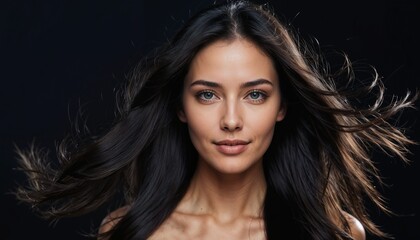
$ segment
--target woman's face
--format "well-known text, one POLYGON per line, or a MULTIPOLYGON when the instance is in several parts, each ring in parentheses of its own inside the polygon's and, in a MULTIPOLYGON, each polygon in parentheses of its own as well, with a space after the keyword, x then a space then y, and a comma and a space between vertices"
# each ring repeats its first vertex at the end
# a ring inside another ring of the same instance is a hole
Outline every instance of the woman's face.
POLYGON ((237 39, 232 41, 219 40, 202 49, 194 58, 184 82, 183 97, 183 110, 179 112, 179 119, 187 124, 192 142, 199 154, 199 160, 221 173, 232 174, 244 172, 262 161, 263 156, 271 142, 276 121, 281 121, 285 115, 285 110, 281 103, 278 75, 270 58, 263 53, 256 45, 246 39, 237 39))

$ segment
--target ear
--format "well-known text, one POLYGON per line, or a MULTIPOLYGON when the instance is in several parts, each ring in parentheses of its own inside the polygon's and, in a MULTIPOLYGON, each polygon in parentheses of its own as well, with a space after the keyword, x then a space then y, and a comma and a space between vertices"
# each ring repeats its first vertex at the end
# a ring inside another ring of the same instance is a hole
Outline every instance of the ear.
POLYGON ((281 103, 280 109, 277 115, 276 120, 278 122, 282 121, 284 118, 286 114, 287 110, 287 108, 285 104, 283 103, 281 103))
POLYGON ((184 112, 183 109, 179 109, 181 110, 178 110, 177 115, 180 121, 184 123, 187 123, 187 120, 184 112))

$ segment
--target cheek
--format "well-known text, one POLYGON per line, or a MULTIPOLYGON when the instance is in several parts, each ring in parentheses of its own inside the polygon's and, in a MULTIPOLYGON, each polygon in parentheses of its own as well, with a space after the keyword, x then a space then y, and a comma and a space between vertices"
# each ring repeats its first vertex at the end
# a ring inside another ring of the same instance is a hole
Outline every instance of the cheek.
POLYGON ((188 122, 187 122, 190 133, 190 135, 201 136, 199 137, 204 137, 207 135, 207 131, 205 130, 209 129, 208 124, 209 126, 208 120, 207 118, 200 116, 195 115, 191 116, 187 116, 188 122))
POLYGON ((255 116, 249 117, 248 121, 249 125, 248 125, 256 135, 264 137, 268 137, 274 132, 274 128, 276 123, 276 116, 271 116, 269 117, 266 115, 259 116, 255 114, 253 115, 255 116))
POLYGON ((208 144, 213 138, 212 134, 214 134, 214 127, 212 122, 209 117, 206 117, 205 113, 193 112, 189 116, 187 113, 187 120, 189 135, 192 143, 194 147, 200 155, 205 155, 210 154, 208 144))
POLYGON ((208 138, 207 135, 215 128, 214 115, 209 110, 202 107, 198 107, 194 103, 190 104, 186 104, 184 107, 184 111, 186 119, 186 122, 188 126, 192 140, 201 140, 199 139, 194 139, 195 137, 204 138, 208 138))
POLYGON ((272 137, 274 132, 274 128, 277 122, 278 109, 277 111, 275 107, 269 107, 269 108, 257 110, 251 110, 247 113, 246 118, 246 124, 251 133, 256 137, 260 139, 261 143, 268 146, 271 142, 272 137))

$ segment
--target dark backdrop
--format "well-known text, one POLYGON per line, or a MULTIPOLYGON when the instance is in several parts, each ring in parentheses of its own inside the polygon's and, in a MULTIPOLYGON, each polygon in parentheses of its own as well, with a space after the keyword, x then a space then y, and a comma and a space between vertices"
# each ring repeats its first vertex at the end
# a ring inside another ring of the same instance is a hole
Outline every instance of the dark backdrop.
MULTIPOLYGON (((16 167, 13 143, 23 147, 34 139, 37 145, 54 150, 54 144, 71 131, 71 124, 80 106, 86 112, 87 122, 94 132, 106 128, 111 123, 114 112, 114 88, 124 79, 124 75, 137 60, 170 37, 188 16, 213 1, 180 0, 176 1, 76 1, 64 0, 48 1, 12 0, 0 2, 0 94, 1 98, 0 139, 0 179, 1 199, 0 212, 1 220, 0 239, 84 239, 79 235, 98 225, 105 213, 104 209, 86 216, 63 220, 53 225, 36 217, 28 206, 17 203, 9 192, 19 183, 23 182, 22 174, 12 169, 16 167)), ((291 23, 304 39, 318 39, 322 49, 347 52, 351 60, 375 66, 385 82, 389 97, 393 94, 403 95, 407 89, 416 89, 419 85, 419 42, 420 10, 417 1, 384 0, 366 1, 362 0, 321 2, 317 1, 292 0, 286 1, 271 1, 270 5, 275 9, 281 19, 291 23)), ((399 216, 389 217, 370 207, 371 216, 384 230, 394 234, 397 239, 420 239, 418 211, 419 193, 419 146, 413 146, 410 158, 412 162, 409 166, 390 156, 377 155, 376 160, 388 187, 379 189, 389 201, 390 206, 399 216)), ((410 111, 403 114, 400 122, 405 124, 411 137, 419 141, 418 111, 410 111)))

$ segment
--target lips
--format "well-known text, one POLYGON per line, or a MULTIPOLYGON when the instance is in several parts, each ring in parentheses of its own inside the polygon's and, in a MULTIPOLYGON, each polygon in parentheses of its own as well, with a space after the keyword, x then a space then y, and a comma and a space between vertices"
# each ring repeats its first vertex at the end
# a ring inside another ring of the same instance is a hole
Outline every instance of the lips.
POLYGON ((223 154, 230 155, 235 155, 239 154, 243 152, 247 149, 248 145, 250 142, 249 141, 237 140, 223 140, 215 143, 216 145, 217 150, 223 154))

